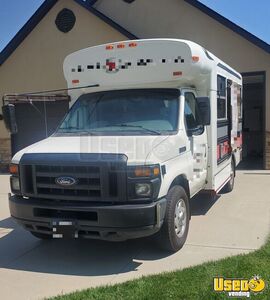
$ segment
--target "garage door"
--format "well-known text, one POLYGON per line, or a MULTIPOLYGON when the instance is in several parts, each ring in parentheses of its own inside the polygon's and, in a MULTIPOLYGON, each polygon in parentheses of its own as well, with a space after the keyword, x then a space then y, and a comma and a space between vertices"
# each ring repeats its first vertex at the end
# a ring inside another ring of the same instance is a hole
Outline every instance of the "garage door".
POLYGON ((42 101, 19 103, 15 103, 16 121, 17 119, 18 133, 13 135, 12 136, 11 140, 12 150, 12 155, 13 155, 20 150, 25 147, 43 139, 51 135, 55 130, 68 111, 69 103, 67 100, 60 100, 58 101, 42 101))
POLYGON ((265 72, 252 72, 243 74, 243 161, 242 166, 247 169, 263 169, 264 165, 264 160, 265 152, 264 154, 265 134, 265 82, 265 72))

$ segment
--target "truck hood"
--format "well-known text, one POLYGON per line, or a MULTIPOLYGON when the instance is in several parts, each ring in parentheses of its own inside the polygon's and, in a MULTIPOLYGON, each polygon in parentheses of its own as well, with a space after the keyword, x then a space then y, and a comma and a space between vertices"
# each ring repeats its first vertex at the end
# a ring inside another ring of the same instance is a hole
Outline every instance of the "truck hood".
MULTIPOLYGON (((176 140, 177 136, 173 135, 167 136, 149 136, 80 136, 50 137, 27 147, 16 153, 12 160, 13 163, 19 163, 19 162, 24 153, 108 153, 125 154, 128 158, 128 163, 129 165, 161 163, 179 154, 173 153, 180 147, 172 147, 176 140)), ((177 145, 183 144, 178 141, 177 145)))

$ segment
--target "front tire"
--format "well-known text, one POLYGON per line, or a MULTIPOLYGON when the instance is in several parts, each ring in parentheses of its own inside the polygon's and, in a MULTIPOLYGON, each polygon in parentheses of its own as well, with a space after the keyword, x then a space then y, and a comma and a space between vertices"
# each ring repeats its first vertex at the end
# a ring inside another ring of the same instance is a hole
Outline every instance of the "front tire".
POLYGON ((166 198, 167 202, 166 212, 163 224, 161 229, 157 234, 157 240, 159 244, 162 248, 171 252, 176 252, 182 248, 186 240, 188 232, 189 226, 190 214, 189 203, 189 199, 186 192, 182 186, 176 185, 171 188, 168 193, 166 198))

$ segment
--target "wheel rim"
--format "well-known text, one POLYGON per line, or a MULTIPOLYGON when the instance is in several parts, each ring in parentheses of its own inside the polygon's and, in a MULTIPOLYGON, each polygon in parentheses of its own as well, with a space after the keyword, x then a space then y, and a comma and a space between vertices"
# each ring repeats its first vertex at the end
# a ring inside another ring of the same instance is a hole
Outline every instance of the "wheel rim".
POLYGON ((186 227, 187 215, 187 211, 185 201, 182 199, 181 199, 176 203, 175 210, 175 216, 174 220, 175 232, 178 237, 182 237, 184 235, 186 227))

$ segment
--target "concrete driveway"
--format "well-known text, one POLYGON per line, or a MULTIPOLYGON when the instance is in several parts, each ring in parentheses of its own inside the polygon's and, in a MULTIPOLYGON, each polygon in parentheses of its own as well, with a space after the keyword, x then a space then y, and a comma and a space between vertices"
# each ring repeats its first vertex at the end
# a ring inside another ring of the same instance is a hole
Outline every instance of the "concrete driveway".
POLYGON ((155 248, 149 240, 137 240, 119 243, 113 243, 90 240, 72 241, 68 242, 56 240, 45 242, 40 241, 16 225, 9 216, 7 194, 9 190, 8 184, 9 176, 0 175, 0 299, 38 299, 102 284, 112 284, 144 275, 173 270, 195 265, 207 261, 247 252, 257 249, 264 243, 270 228, 270 172, 260 172, 238 171, 235 189, 232 193, 223 195, 216 199, 212 199, 204 195, 200 195, 192 200, 192 216, 188 241, 182 250, 175 254, 169 255, 155 248))

